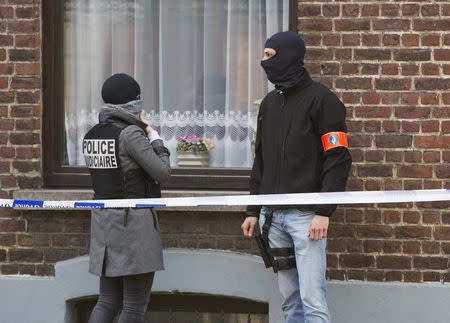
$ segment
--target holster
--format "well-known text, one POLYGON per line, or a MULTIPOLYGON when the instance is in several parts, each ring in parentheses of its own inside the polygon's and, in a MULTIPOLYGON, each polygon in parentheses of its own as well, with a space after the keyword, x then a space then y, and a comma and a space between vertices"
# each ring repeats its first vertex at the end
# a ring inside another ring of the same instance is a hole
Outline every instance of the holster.
POLYGON ((261 234, 259 234, 255 236, 255 237, 261 256, 264 262, 265 267, 268 268, 272 267, 273 265, 273 257, 270 256, 269 250, 268 246, 266 242, 263 238, 261 234))
POLYGON ((295 252, 293 247, 281 248, 271 248, 269 244, 269 231, 272 224, 273 214, 273 210, 268 208, 268 212, 265 216, 265 221, 262 227, 262 232, 255 236, 256 241, 266 268, 272 267, 276 274, 279 270, 285 270, 290 269, 296 267, 295 252))

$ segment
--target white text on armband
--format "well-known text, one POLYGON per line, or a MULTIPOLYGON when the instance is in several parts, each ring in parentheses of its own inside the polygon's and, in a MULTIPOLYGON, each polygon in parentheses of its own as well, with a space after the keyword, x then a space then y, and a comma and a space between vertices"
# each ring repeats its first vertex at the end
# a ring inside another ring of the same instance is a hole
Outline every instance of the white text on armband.
POLYGON ((99 169, 103 169, 118 168, 116 154, 116 148, 114 139, 84 139, 83 142, 83 154, 85 157, 86 165, 90 168, 99 169))

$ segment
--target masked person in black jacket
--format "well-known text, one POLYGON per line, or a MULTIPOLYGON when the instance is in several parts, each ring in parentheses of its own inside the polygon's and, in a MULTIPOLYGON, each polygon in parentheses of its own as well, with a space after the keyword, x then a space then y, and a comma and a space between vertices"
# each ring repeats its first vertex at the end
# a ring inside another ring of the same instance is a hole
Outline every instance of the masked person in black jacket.
MULTIPOLYGON (((116 199, 161 197, 160 183, 167 181, 170 175, 169 152, 156 131, 144 121, 140 88, 138 83, 128 74, 115 74, 104 82, 102 89, 102 97, 105 103, 99 114, 99 122, 85 136, 83 142, 83 150, 92 178, 95 199, 116 199)), ((98 301, 89 319, 89 323, 101 323, 112 322, 121 309, 118 323, 136 323, 145 321, 145 315, 155 272, 164 269, 162 246, 159 225, 155 211, 150 208, 116 208, 114 209, 92 209, 89 271, 100 277, 100 293, 98 301)))
MULTIPOLYGON (((306 45, 296 32, 282 32, 274 35, 266 41, 263 58, 261 64, 276 89, 270 92, 262 101, 258 117, 257 131, 255 147, 255 157, 250 180, 250 194, 260 194, 323 192, 344 191, 351 164, 351 157, 348 150, 345 117, 345 106, 329 89, 313 81, 303 66, 306 45)), ((326 240, 329 222, 329 218, 336 209, 336 205, 290 205, 288 206, 247 206, 247 217, 242 225, 244 235, 251 237, 258 219, 262 234, 258 241, 264 255, 266 266, 273 266, 274 271, 278 273, 279 286, 283 299, 282 307, 286 323, 312 322, 330 322, 329 313, 326 301, 326 240)))

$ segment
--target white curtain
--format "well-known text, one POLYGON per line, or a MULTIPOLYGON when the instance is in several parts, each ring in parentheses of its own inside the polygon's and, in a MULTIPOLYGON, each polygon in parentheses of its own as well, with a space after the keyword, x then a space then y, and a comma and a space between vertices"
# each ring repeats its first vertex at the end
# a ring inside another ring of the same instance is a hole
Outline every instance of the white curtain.
POLYGON ((279 31, 288 29, 288 0, 66 0, 65 46, 65 102, 67 157, 68 165, 84 165, 84 159, 81 153, 81 140, 89 128, 97 122, 97 115, 102 103, 100 90, 104 79, 114 73, 124 72, 134 76, 141 85, 147 116, 159 131, 172 154, 171 159, 172 165, 176 166, 176 139, 182 135, 195 135, 213 140, 215 147, 210 153, 210 167, 251 167, 252 159, 251 142, 254 136, 255 118, 259 108, 254 102, 264 96, 270 87, 259 64, 266 38, 279 31))

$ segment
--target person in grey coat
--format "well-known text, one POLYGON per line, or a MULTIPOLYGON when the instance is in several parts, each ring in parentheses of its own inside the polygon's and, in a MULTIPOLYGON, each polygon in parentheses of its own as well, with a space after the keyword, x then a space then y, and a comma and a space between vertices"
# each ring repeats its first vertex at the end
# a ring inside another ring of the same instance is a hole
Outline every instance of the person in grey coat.
MULTIPOLYGON (((83 152, 90 170, 96 199, 138 198, 161 197, 160 184, 168 180, 170 176, 169 152, 155 129, 144 122, 139 84, 127 74, 115 74, 105 81, 102 88, 102 97, 105 103, 99 114, 99 123, 86 134, 83 141, 83 152)), ((100 276, 100 289, 99 298, 90 318, 89 323, 111 323, 122 307, 119 323, 144 322, 145 313, 149 299, 155 271, 164 270, 161 238, 158 220, 155 211, 150 208, 124 208, 120 209, 92 209, 89 271, 94 274, 100 276)))

